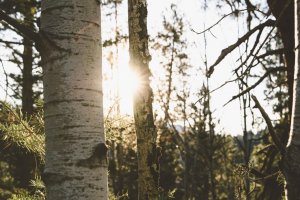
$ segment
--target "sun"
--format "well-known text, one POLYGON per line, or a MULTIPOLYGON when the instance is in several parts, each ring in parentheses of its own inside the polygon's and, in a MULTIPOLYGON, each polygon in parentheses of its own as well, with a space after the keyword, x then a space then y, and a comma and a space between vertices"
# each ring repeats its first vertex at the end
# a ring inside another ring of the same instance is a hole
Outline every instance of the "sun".
POLYGON ((120 108, 121 114, 132 114, 133 112, 133 102, 134 94, 140 89, 141 79, 139 75, 134 71, 133 72, 132 68, 128 65, 119 70, 119 83, 118 88, 119 86, 120 104, 120 108))
POLYGON ((129 96, 133 97, 134 93, 139 89, 141 83, 141 79, 137 72, 136 72, 128 65, 124 65, 123 67, 119 69, 119 83, 118 85, 120 93, 121 98, 124 97, 129 96), (122 91, 122 96, 121 94, 122 91))
POLYGON ((128 52, 125 52, 125 48, 123 53, 122 50, 124 49, 119 49, 118 59, 114 60, 114 64, 111 59, 109 63, 104 59, 103 68, 103 75, 104 109, 106 114, 113 115, 117 114, 126 115, 133 115, 133 97, 136 92, 141 89, 141 78, 138 73, 133 70, 131 66, 129 66, 129 57, 128 52))
POLYGON ((127 114, 132 115, 133 113, 133 102, 134 94, 140 89, 141 79, 139 75, 134 71, 132 69, 129 65, 126 65, 119 69, 119 80, 118 84, 119 94, 120 102, 119 100, 121 114, 127 114))

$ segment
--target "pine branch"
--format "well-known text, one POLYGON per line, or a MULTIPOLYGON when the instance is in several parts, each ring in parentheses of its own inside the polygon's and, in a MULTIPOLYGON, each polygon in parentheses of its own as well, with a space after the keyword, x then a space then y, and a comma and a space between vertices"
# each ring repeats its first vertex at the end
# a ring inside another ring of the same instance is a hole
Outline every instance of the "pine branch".
MULTIPOLYGON (((36 126, 28 124, 30 123, 24 120, 21 113, 18 113, 12 108, 4 102, 0 101, 0 105, 4 113, 8 112, 7 123, 0 123, 0 129, 3 133, 3 138, 0 138, 6 141, 10 144, 11 143, 15 144, 20 147, 26 149, 26 151, 33 153, 39 157, 43 162, 45 155, 45 138, 44 134, 40 131, 38 127, 44 124, 37 124, 36 126)), ((41 123, 39 119, 37 119, 38 123, 41 123)), ((34 116, 37 117, 39 116, 34 116)))

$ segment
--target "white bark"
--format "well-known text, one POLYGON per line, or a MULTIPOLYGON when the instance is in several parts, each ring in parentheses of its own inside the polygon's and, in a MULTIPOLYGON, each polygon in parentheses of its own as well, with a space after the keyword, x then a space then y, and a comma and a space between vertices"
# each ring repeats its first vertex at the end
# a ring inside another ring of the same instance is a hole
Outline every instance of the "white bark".
POLYGON ((300 14, 300 10, 299 5, 300 7, 300 1, 296 0, 295 3, 295 43, 296 49, 295 54, 296 52, 295 63, 295 69, 294 86, 294 90, 295 94, 293 100, 293 105, 292 112, 293 110, 292 116, 293 114, 291 121, 291 131, 289 140, 288 145, 289 146, 292 144, 300 145, 300 94, 300 80, 299 67, 300 65, 299 60, 300 62, 299 55, 300 57, 299 51, 299 47, 297 47, 299 44, 300 31, 299 22, 300 14))
POLYGON ((41 28, 41 32, 44 39, 48 46, 43 48, 41 53, 44 75, 45 119, 46 145, 46 164, 44 174, 44 178, 46 185, 48 200, 86 200, 107 199, 107 174, 106 151, 103 123, 102 90, 101 79, 101 49, 100 26, 100 7, 96 0, 42 0, 41 28))

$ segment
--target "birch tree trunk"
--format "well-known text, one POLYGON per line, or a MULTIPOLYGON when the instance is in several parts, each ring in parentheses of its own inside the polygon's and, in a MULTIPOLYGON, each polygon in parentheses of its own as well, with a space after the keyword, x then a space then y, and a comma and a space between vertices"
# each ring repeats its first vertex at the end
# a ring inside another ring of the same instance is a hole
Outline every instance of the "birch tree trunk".
POLYGON ((300 32, 300 0, 295 0, 295 45, 296 49, 295 56, 295 62, 294 91, 292 111, 291 126, 289 140, 286 153, 284 157, 283 168, 283 172, 285 176, 286 180, 286 196, 288 200, 300 200, 300 188, 299 190, 300 184, 300 69, 300 54, 299 50, 300 32))
POLYGON ((134 115, 137 138, 138 169, 138 199, 143 200, 156 200, 158 197, 158 191, 157 187, 158 179, 158 166, 156 142, 156 131, 154 123, 152 105, 153 95, 149 79, 150 75, 149 64, 151 57, 148 50, 147 14, 147 0, 128 0, 129 39, 130 65, 139 76, 141 80, 139 87, 134 96, 134 115))
POLYGON ((101 49, 100 26, 100 6, 96 0, 42 0, 41 27, 41 33, 45 43, 40 47, 41 52, 44 76, 45 120, 46 144, 46 164, 43 177, 46 184, 47 194, 47 200, 98 200, 107 199, 107 168, 106 153, 107 149, 105 143, 103 123, 103 119, 101 71, 101 49))

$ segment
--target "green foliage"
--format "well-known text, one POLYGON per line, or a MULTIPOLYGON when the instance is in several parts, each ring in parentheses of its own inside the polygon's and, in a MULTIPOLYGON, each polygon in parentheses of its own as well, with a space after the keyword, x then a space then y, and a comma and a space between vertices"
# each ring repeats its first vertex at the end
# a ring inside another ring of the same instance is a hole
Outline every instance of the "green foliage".
POLYGON ((127 200, 128 198, 128 193, 125 193, 119 196, 114 195, 113 193, 109 193, 108 199, 111 200, 127 200))
POLYGON ((31 186, 33 190, 31 191, 34 191, 30 193, 29 191, 22 189, 16 189, 14 190, 14 194, 12 194, 8 200, 45 200, 45 188, 44 184, 40 178, 41 177, 37 177, 36 180, 31 180, 31 186), (34 194, 31 194, 32 193, 34 194))
MULTIPOLYGON (((45 140, 44 133, 44 125, 41 107, 38 107, 37 113, 29 118, 25 118, 19 109, 15 108, 4 102, 0 102, 0 148, 3 150, 0 155, 0 165, 1 169, 0 174, 0 199, 6 199, 9 197, 12 199, 31 199, 38 200, 42 199, 42 195, 44 194, 44 187, 39 174, 41 174, 40 170, 44 164, 45 149, 44 140, 45 140), (17 169, 29 166, 18 166, 18 159, 28 155, 33 155, 35 158, 35 164, 31 165, 30 173, 34 174, 36 178, 28 182, 27 189, 21 189, 17 187, 19 183, 16 179, 17 169)), ((37 104, 41 104, 41 102, 37 104)))
POLYGON ((34 189, 38 191, 42 191, 45 190, 45 186, 43 181, 42 180, 40 176, 37 176, 35 180, 31 180, 30 182, 30 186, 34 188, 34 189))
POLYGON ((111 117, 111 116, 106 118, 105 123, 105 131, 107 142, 109 148, 108 155, 109 167, 108 165, 109 175, 109 185, 111 192, 112 199, 115 198, 122 200, 129 199, 137 199, 137 184, 136 180, 137 176, 137 165, 136 142, 135 130, 132 117, 124 116, 117 116, 111 117), (112 196, 114 193, 115 197, 112 196))
POLYGON ((166 193, 168 194, 160 193, 162 194, 159 194, 158 200, 170 200, 175 199, 175 196, 174 196, 177 189, 176 188, 172 190, 170 190, 166 193))
POLYGON ((40 196, 38 195, 31 195, 24 193, 26 194, 13 194, 11 198, 7 199, 10 200, 45 200, 45 197, 41 195, 40 196))
POLYGON ((16 145, 23 149, 25 149, 29 152, 35 154, 40 159, 44 162, 45 150, 45 141, 44 130, 43 126, 44 126, 43 118, 41 113, 36 114, 28 120, 25 120, 21 112, 14 109, 6 103, 0 102, 2 106, 1 112, 4 118, 5 116, 7 120, 0 123, 0 130, 3 134, 2 139, 9 145, 16 145))

